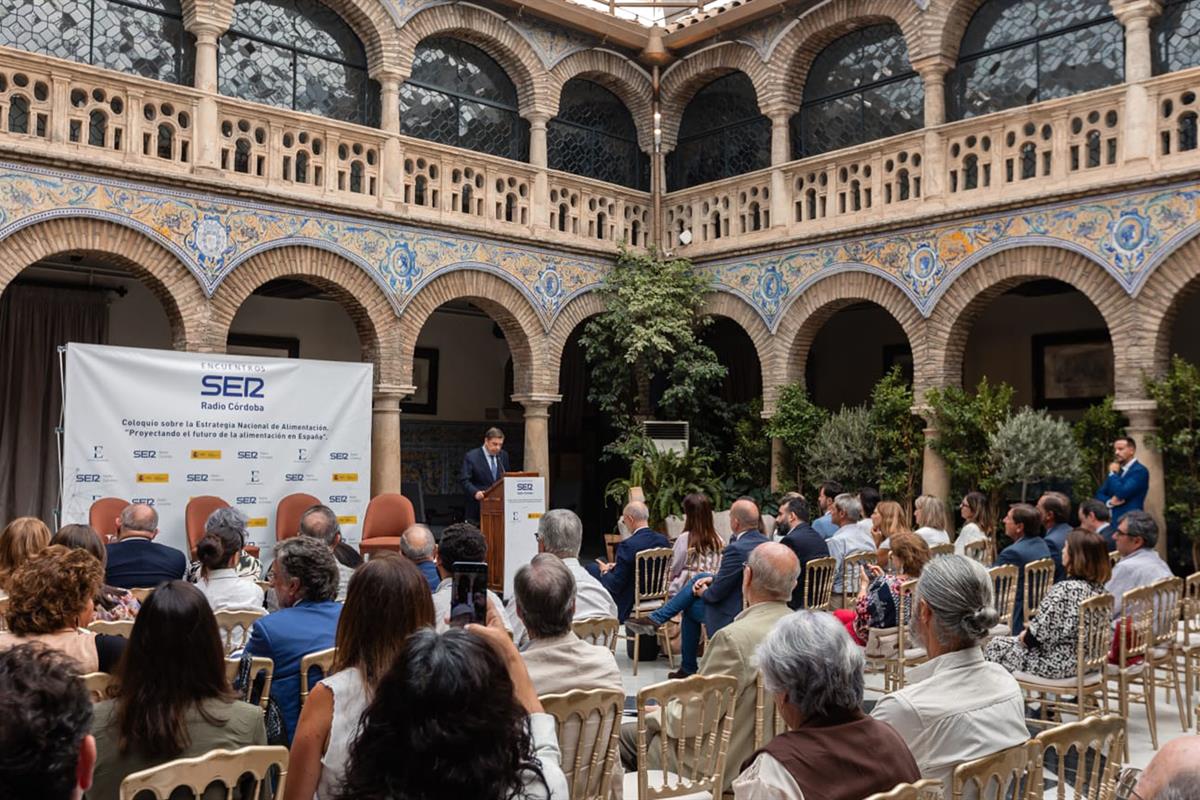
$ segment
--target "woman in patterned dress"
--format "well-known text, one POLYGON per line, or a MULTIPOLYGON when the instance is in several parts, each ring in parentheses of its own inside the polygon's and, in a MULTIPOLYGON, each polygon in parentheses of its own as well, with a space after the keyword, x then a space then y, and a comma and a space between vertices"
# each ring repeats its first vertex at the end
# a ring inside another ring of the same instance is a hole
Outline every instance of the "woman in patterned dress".
POLYGON ((892 572, 887 574, 877 564, 865 567, 860 579, 860 589, 855 609, 835 609, 834 614, 844 625, 855 642, 864 647, 867 642, 870 628, 892 628, 898 625, 898 602, 901 592, 901 586, 907 581, 918 577, 931 556, 929 547, 921 537, 913 533, 898 533, 891 536, 889 551, 889 562, 892 572))
POLYGON ((1079 620, 1079 606, 1083 601, 1105 592, 1104 584, 1112 574, 1106 543, 1101 535, 1076 528, 1068 536, 1062 554, 1062 563, 1068 577, 1052 586, 1042 601, 1035 616, 1019 637, 995 637, 985 647, 985 658, 1003 666, 1011 672, 1021 672, 1048 679, 1074 678, 1076 671, 1076 648, 1079 620))

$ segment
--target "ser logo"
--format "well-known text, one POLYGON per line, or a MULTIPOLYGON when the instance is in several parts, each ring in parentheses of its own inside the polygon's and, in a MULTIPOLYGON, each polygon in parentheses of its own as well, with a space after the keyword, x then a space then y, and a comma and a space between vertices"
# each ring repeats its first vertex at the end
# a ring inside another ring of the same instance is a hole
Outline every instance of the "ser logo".
POLYGON ((190 473, 186 475, 186 482, 208 482, 209 478, 209 475, 204 473, 190 473))
POLYGON ((329 503, 349 503, 349 495, 329 495, 329 503))
POLYGON ((101 475, 94 473, 77 473, 75 476, 75 483, 99 483, 101 480, 101 475))
POLYGON ((142 505, 155 506, 155 498, 138 498, 134 497, 136 498, 131 498, 130 503, 136 505, 142 505))
POLYGON ((235 503, 238 505, 253 505, 257 503, 257 496, 240 496, 235 498, 235 503))
POLYGON ((300 482, 304 480, 304 475, 297 473, 289 473, 284 476, 285 481, 290 482, 300 482))
POLYGON ((516 490, 519 492, 532 492, 534 487, 532 482, 516 482, 516 490))
POLYGON ((237 458, 240 460, 253 460, 258 459, 259 455, 258 451, 237 451, 237 458))
POLYGON ((138 459, 152 459, 157 458, 157 450, 133 450, 133 458, 138 459))
POLYGON ((349 452, 331 452, 328 457, 332 460, 349 460, 350 456, 349 452))
POLYGON ((201 380, 202 389, 201 396, 215 396, 235 398, 248 398, 265 399, 265 382, 263 378, 225 375, 204 375, 201 380))

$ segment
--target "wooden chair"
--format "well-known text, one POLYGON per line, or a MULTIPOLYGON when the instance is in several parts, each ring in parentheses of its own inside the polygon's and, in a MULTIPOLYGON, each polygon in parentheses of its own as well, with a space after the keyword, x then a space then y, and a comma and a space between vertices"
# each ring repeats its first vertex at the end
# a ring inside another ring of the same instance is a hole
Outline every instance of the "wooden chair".
POLYGON ((888 792, 873 794, 864 800, 942 800, 942 781, 935 779, 926 779, 913 784, 903 783, 896 786, 888 792))
POLYGON ((832 606, 833 585, 837 567, 835 557, 825 557, 810 560, 806 563, 804 582, 804 608, 815 611, 830 611, 832 606))
POLYGON ((252 627, 256 620, 266 615, 265 610, 222 610, 214 613, 227 656, 244 648, 250 636, 252 627))
POLYGON ((951 793, 946 800, 966 800, 970 798, 1004 798, 1008 800, 1029 800, 1041 794, 1033 788, 1041 789, 1043 785, 1041 774, 1041 747, 1035 739, 1006 749, 985 757, 960 764, 954 770, 951 781, 951 793))
POLYGON ((579 638, 592 644, 606 647, 615 652, 616 644, 619 638, 619 631, 620 623, 614 618, 596 617, 598 618, 588 618, 574 621, 572 625, 573 631, 579 638))
POLYGON ((117 620, 111 621, 95 620, 87 626, 92 633, 119 636, 127 639, 130 637, 134 624, 134 620, 117 620))
MULTIPOLYGON (((1116 681, 1120 716, 1128 720, 1132 701, 1145 703, 1153 750, 1158 748, 1156 718, 1154 669, 1148 669, 1146 659, 1153 640, 1154 624, 1154 603, 1155 591, 1153 585, 1127 591, 1123 596, 1118 639, 1119 661, 1117 665, 1106 664, 1106 675, 1109 681, 1116 681), (1133 685, 1141 683, 1142 691, 1139 695, 1133 692, 1133 685)), ((1129 760, 1129 742, 1125 741, 1125 759, 1129 760)))
MULTIPOLYGON (((637 553, 635 563, 634 603, 631 612, 631 616, 645 615, 661 607, 667 599, 670 576, 670 564, 673 554, 672 548, 651 548, 637 553)), ((668 657, 669 664, 674 668, 674 662, 665 625, 658 627, 658 638, 668 657)), ((634 644, 633 665, 633 674, 637 676, 640 652, 640 637, 626 629, 626 638, 633 637, 634 644)))
POLYGON ((92 703, 98 703, 113 698, 117 687, 114 675, 104 672, 92 672, 80 676, 84 682, 85 687, 91 698, 92 703))
POLYGON ((839 594, 839 608, 853 608, 859 589, 861 571, 864 566, 876 563, 877 557, 877 551, 859 551, 847 554, 843 560, 841 575, 842 590, 839 594))
POLYGON ((964 554, 969 557, 981 563, 986 567, 990 567, 992 562, 990 555, 989 541, 985 539, 969 543, 964 546, 964 554))
MULTIPOLYGON (((262 688, 259 697, 258 704, 264 712, 267 708, 273 676, 273 659, 266 657, 252 657, 247 684, 242 688, 240 699, 246 702, 252 702, 254 684, 261 673, 265 675, 262 688)), ((232 686, 235 681, 240 668, 241 658, 226 658, 226 676, 232 686)))
POLYGON ((155 587, 138 587, 129 589, 130 593, 138 600, 139 604, 144 603, 147 597, 154 591, 155 587))
POLYGON ((302 657, 300 668, 300 701, 302 707, 308 696, 310 691, 310 672, 318 670, 321 676, 311 683, 314 685, 330 673, 335 656, 336 648, 329 648, 325 650, 310 653, 302 657))
POLYGON ((608 563, 615 563, 615 549, 620 544, 621 536, 619 533, 606 533, 604 537, 606 552, 606 559, 608 563))
POLYGON ((951 555, 955 554, 955 547, 953 543, 943 543, 930 547, 931 557, 936 557, 944 555, 951 555))
POLYGON ((991 568, 989 572, 993 582, 996 606, 999 617, 997 625, 992 629, 988 636, 1011 635, 1016 595, 1016 583, 1018 571, 1016 566, 1010 564, 991 568))
POLYGON ((1118 551, 1114 550, 1109 552, 1110 564, 1111 566, 1115 566, 1121 559, 1121 555, 1118 551))
MULTIPOLYGON (((234 787, 240 787, 240 797, 262 800, 283 796, 285 787, 289 755, 286 747, 251 746, 235 750, 214 750, 200 757, 179 759, 129 775, 121 782, 118 800, 133 800, 139 793, 146 792, 156 800, 179 799, 177 791, 183 789, 189 792, 188 796, 200 799, 211 782, 220 782, 226 786, 227 796, 235 796, 234 787)), ((144 795, 138 800, 146 800, 144 795)))
POLYGON ((685 679, 658 683, 638 691, 637 752, 638 771, 625 774, 623 796, 628 800, 652 800, 675 797, 700 798, 719 798, 722 790, 726 755, 731 733, 737 689, 737 678, 723 675, 705 676, 697 674, 685 679), (660 769, 650 769, 650 737, 646 720, 651 713, 679 713, 679 725, 668 725, 665 720, 655 750, 660 769), (669 728, 677 733, 678 738, 671 738, 664 733, 669 728))
POLYGON ((561 765, 568 784, 570 800, 608 800, 614 771, 619 758, 619 733, 624 707, 624 692, 615 690, 576 690, 562 694, 543 695, 539 698, 545 712, 555 717, 561 753, 561 765))
POLYGON ((1028 626, 1029 622, 1036 614, 1042 600, 1049 591, 1054 581, 1055 567, 1052 558, 1046 558, 1027 563, 1024 568, 1023 597, 1023 613, 1024 625, 1028 626))
POLYGON ((885 669, 884 679, 886 692, 904 688, 906 680, 906 668, 923 662, 927 659, 926 651, 920 647, 909 647, 908 639, 908 616, 913 613, 912 604, 913 592, 919 580, 914 578, 904 582, 901 587, 897 605, 896 650, 890 657, 884 659, 885 669))
POLYGON ((766 696, 766 690, 762 673, 758 672, 756 679, 756 697, 754 739, 753 750, 756 751, 762 748, 776 736, 786 732, 788 727, 774 700, 766 696), (768 731, 768 717, 770 723, 768 731))
POLYGON ((6 595, 0 598, 0 632, 3 632, 7 630, 6 616, 10 601, 8 596, 6 595))
POLYGON ((1182 730, 1187 731, 1190 726, 1180 679, 1180 671, 1177 656, 1177 636, 1184 596, 1184 580, 1178 577, 1171 577, 1154 582, 1151 587, 1154 591, 1154 609, 1153 636, 1147 659, 1153 671, 1162 670, 1169 674, 1170 683, 1166 683, 1167 679, 1164 675, 1164 685, 1168 687, 1168 694, 1174 690, 1182 730))
POLYGON ((1085 719, 1051 728, 1039 734, 1036 739, 1041 755, 1039 766, 1046 764, 1045 754, 1053 750, 1057 783, 1057 800, 1064 800, 1069 796, 1074 800, 1108 800, 1120 767, 1126 732, 1126 721, 1117 715, 1106 714, 1102 716, 1089 716, 1085 719))
MULTIPOLYGON (((1194 718, 1200 727, 1200 714, 1192 717, 1197 708, 1195 701, 1195 691, 1200 682, 1200 571, 1190 575, 1186 578, 1182 609, 1183 619, 1177 641, 1177 648, 1183 660, 1186 698, 1187 728, 1192 728, 1194 718)), ((3 624, 0 619, 0 631, 3 624)))
POLYGON ((1028 720, 1032 723, 1046 723, 1049 710, 1057 715, 1064 709, 1082 719, 1092 707, 1088 701, 1095 696, 1100 696, 1093 708, 1108 713, 1108 687, 1105 670, 1113 636, 1111 623, 1114 600, 1111 595, 1101 594, 1081 602, 1076 644, 1076 669, 1074 677, 1062 679, 1049 679, 1027 673, 1014 673, 1014 677, 1025 692, 1040 699, 1042 708, 1039 720, 1028 720))

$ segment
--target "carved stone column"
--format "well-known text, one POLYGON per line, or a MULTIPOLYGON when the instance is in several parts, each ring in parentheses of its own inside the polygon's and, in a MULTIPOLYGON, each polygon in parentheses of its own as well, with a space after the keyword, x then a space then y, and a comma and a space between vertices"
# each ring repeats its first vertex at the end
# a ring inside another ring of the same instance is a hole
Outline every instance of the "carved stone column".
POLYGON ((1124 129, 1124 154, 1126 163, 1147 161, 1153 153, 1155 115, 1145 83, 1152 75, 1152 51, 1150 22, 1161 13, 1161 3, 1156 0, 1113 0, 1112 4, 1114 12, 1125 28, 1125 69, 1126 91, 1124 129))
POLYGON ((381 87, 380 97, 381 107, 380 128, 387 136, 384 143, 381 161, 382 187, 382 199, 386 202, 401 202, 403 197, 403 158, 400 140, 399 89, 402 81, 398 75, 387 73, 378 76, 381 87))
POLYGON ((790 120, 796 109, 790 106, 777 105, 767 110, 766 114, 771 121, 771 164, 772 168, 770 188, 771 194, 770 199, 771 227, 786 227, 789 222, 788 210, 790 205, 785 176, 781 167, 791 160, 790 120))
POLYGON ((372 442, 371 471, 371 497, 383 493, 400 493, 401 482, 400 400, 416 391, 415 386, 378 385, 375 389, 373 397, 371 438, 372 442))
POLYGON ((550 116, 547 112, 536 111, 528 115, 530 126, 530 141, 529 162, 536 169, 531 206, 531 223, 535 230, 549 228, 549 196, 547 167, 548 163, 547 127, 550 116))
POLYGON ((946 501, 950 494, 950 476, 945 461, 932 445, 938 434, 931 409, 926 406, 914 406, 912 412, 925 420, 928 426, 924 430, 925 441, 923 457, 922 494, 932 495, 946 501))
POLYGON ((533 471, 546 478, 547 499, 549 496, 549 473, 550 469, 548 431, 549 405, 561 401, 561 394, 523 394, 513 395, 512 399, 524 406, 524 471, 533 471))
POLYGON ((922 196, 928 198, 940 196, 944 190, 943 179, 945 164, 941 134, 935 129, 946 122, 946 110, 945 79, 947 74, 954 65, 952 59, 939 55, 920 59, 913 62, 913 67, 922 76, 924 92, 924 124, 925 130, 923 146, 922 179, 922 196))
POLYGON ((1166 558, 1165 489, 1162 454, 1153 440, 1158 431, 1156 419, 1156 404, 1151 400, 1124 400, 1117 397, 1113 405, 1130 420, 1126 431, 1136 441, 1136 458, 1149 472, 1149 485, 1144 509, 1154 517, 1159 529, 1157 549, 1161 557, 1166 558))
POLYGON ((195 124, 195 165, 201 169, 217 170, 219 165, 220 142, 219 127, 217 55, 218 38, 224 31, 214 23, 196 22, 190 29, 196 38, 194 76, 194 86, 201 94, 197 104, 195 124))

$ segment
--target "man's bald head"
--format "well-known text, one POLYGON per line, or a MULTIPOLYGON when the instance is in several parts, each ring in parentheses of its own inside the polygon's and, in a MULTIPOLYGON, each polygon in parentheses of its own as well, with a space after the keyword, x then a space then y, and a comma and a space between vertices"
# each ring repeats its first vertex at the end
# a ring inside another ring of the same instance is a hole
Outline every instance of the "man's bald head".
POLYGON ((120 528, 119 535, 127 532, 136 535, 155 535, 158 530, 158 513, 152 506, 145 504, 132 504, 125 507, 120 514, 119 521, 120 528))
POLYGON ((1144 800, 1156 800, 1173 797, 1190 797, 1194 795, 1174 795, 1175 787, 1190 784, 1195 785, 1200 784, 1200 735, 1190 735, 1174 739, 1164 745, 1148 764, 1136 787, 1137 794, 1144 800))
POLYGON ((631 528, 636 529, 643 527, 648 523, 649 517, 649 510, 647 505, 641 501, 632 501, 627 503, 623 510, 623 514, 633 524, 631 528))
POLYGON ((730 517, 731 525, 736 525, 737 533, 752 529, 757 530, 761 521, 759 509, 756 503, 747 499, 739 499, 733 503, 730 509, 730 517))
POLYGON ((400 547, 402 554, 410 560, 418 563, 432 559, 435 547, 435 539, 430 529, 424 525, 414 524, 405 530, 401 536, 400 547))
POLYGON ((800 568, 798 558, 790 548, 780 543, 767 542, 754 547, 747 560, 748 573, 744 578, 744 591, 750 603, 775 601, 784 602, 790 600, 798 579, 800 568))

